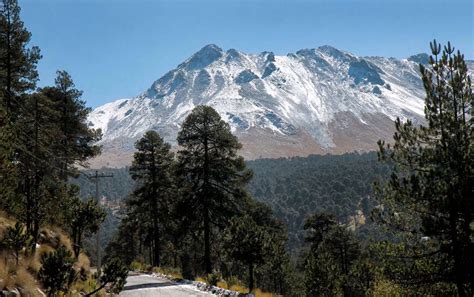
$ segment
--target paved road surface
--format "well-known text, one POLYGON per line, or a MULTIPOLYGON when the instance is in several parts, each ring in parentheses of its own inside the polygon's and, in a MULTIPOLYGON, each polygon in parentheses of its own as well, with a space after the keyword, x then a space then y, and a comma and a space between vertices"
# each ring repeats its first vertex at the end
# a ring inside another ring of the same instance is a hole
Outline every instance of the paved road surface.
POLYGON ((200 291, 192 285, 188 285, 174 284, 168 280, 159 278, 144 274, 133 275, 128 275, 127 282, 123 290, 119 296, 124 297, 190 297, 204 297, 215 296, 215 295, 205 292, 200 291))

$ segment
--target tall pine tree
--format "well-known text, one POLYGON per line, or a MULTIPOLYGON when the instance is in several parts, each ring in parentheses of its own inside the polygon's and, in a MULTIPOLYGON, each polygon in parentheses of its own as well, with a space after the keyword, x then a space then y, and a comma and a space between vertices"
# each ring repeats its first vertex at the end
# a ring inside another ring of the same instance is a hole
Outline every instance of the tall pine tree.
POLYGON ((143 212, 146 218, 152 221, 153 257, 153 266, 160 266, 160 253, 162 246, 161 240, 163 231, 161 227, 169 213, 170 195, 173 188, 173 179, 171 171, 173 164, 174 156, 170 149, 170 145, 164 142, 162 138, 154 131, 149 131, 135 144, 137 151, 134 155, 134 159, 130 171, 132 178, 138 182, 138 188, 133 192, 133 197, 130 203, 140 208, 139 212, 143 212))
POLYGON ((474 162, 473 101, 472 84, 463 55, 449 44, 441 52, 441 46, 435 41, 430 44, 432 53, 428 67, 420 65, 426 96, 425 114, 427 125, 417 127, 410 121, 403 123, 398 119, 395 124, 396 131, 393 146, 380 141, 380 159, 393 164, 393 171, 389 182, 379 191, 383 211, 378 214, 381 220, 398 230, 404 245, 404 259, 411 257, 411 262, 404 261, 409 264, 410 283, 430 285, 442 282, 455 284, 458 296, 472 296, 474 292, 474 244, 470 239, 470 225, 474 219, 474 202, 473 198, 474 184, 474 162), (416 275, 412 274, 420 265, 421 258, 433 268, 416 275))
POLYGON ((100 146, 95 144, 101 137, 101 131, 92 129, 88 125, 87 116, 92 110, 85 106, 85 101, 81 98, 82 92, 75 88, 75 85, 70 75, 65 71, 57 71, 57 75, 54 87, 47 87, 42 89, 41 93, 52 101, 56 112, 54 120, 57 124, 56 134, 57 140, 52 148, 57 155, 56 162, 56 166, 60 168, 60 176, 61 180, 66 181, 69 176, 74 176, 78 174, 76 165, 87 166, 87 160, 95 156, 100 153, 100 146))
POLYGON ((229 125, 221 119, 219 115, 211 106, 197 106, 185 120, 178 135, 178 143, 183 149, 178 152, 179 171, 189 190, 185 198, 185 203, 190 211, 186 215, 204 230, 204 263, 206 273, 212 273, 211 248, 211 231, 212 225, 225 227, 232 216, 243 209, 245 194, 243 187, 249 180, 252 175, 250 170, 246 169, 244 161, 242 157, 237 156, 237 151, 242 147, 237 138, 231 133, 229 125))
POLYGON ((16 0, 1 0, 0 5, 0 94, 8 116, 16 117, 16 114, 22 101, 21 96, 35 87, 38 79, 38 74, 36 68, 39 59, 41 58, 39 48, 37 47, 28 48, 27 46, 31 37, 31 33, 26 30, 23 23, 20 18, 20 8, 16 0))
POLYGON ((24 110, 21 109, 24 102, 26 93, 34 89, 38 78, 38 74, 36 68, 38 60, 41 58, 39 48, 35 47, 27 48, 32 35, 26 29, 20 18, 20 8, 16 0, 2 0, 0 3, 0 177, 0 200, 7 205, 13 203, 14 194, 18 181, 18 172, 14 162, 17 150, 17 139, 18 135, 17 128, 16 119, 20 118, 24 110))

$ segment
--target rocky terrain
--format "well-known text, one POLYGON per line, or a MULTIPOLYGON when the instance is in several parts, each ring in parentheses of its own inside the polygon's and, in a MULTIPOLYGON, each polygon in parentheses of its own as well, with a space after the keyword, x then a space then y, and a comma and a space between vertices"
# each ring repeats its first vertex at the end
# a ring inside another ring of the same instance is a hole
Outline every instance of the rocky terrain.
POLYGON ((157 130, 169 143, 176 144, 176 136, 184 119, 197 104, 209 105, 216 109, 227 122, 243 144, 242 155, 249 159, 265 157, 304 156, 311 154, 338 153, 375 150, 377 139, 391 139, 393 132, 393 120, 397 117, 423 122, 424 92, 418 71, 420 63, 428 63, 428 55, 421 54, 402 59, 378 57, 360 57, 326 45, 315 49, 304 49, 281 57, 269 52, 249 54, 232 49, 225 51, 215 45, 207 45, 181 64, 154 82, 150 88, 134 98, 117 100, 96 108, 89 116, 90 125, 103 131, 103 154, 91 162, 92 167, 120 167, 130 164, 134 143, 146 130, 157 130))

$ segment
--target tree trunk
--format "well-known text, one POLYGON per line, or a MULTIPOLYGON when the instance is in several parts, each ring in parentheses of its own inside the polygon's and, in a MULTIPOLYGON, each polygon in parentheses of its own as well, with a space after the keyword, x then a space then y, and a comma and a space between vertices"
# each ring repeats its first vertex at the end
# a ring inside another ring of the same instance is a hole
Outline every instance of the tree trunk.
POLYGON ((253 291, 254 287, 254 270, 253 263, 249 263, 249 293, 251 293, 253 291))
POLYGON ((33 235, 32 250, 32 255, 35 255, 36 249, 36 245, 38 241, 40 224, 39 219, 35 219, 33 223, 33 232, 32 237, 33 235))
POLYGON ((73 244, 73 251, 76 258, 78 257, 77 246, 78 246, 77 239, 77 232, 76 228, 73 228, 72 234, 71 238, 72 236, 73 244))
POLYGON ((212 273, 212 267, 210 251, 210 227, 209 216, 209 212, 205 208, 204 215, 204 231, 205 251, 204 258, 205 266, 205 270, 207 274, 212 273))
POLYGON ((153 218, 153 233, 154 249, 153 266, 155 266, 159 267, 160 265, 160 242, 158 226, 158 222, 156 214, 156 211, 155 214, 153 218))
POLYGON ((462 252, 460 248, 460 244, 458 239, 456 219, 457 217, 453 208, 451 205, 450 218, 449 216, 450 226, 451 239, 453 246, 454 266, 455 280, 458 292, 459 297, 465 297, 466 293, 464 289, 464 281, 465 279, 462 266, 465 265, 462 258, 462 252))
POLYGON ((151 243, 148 251, 149 253, 149 263, 152 264, 153 264, 153 255, 152 253, 153 243, 151 243))

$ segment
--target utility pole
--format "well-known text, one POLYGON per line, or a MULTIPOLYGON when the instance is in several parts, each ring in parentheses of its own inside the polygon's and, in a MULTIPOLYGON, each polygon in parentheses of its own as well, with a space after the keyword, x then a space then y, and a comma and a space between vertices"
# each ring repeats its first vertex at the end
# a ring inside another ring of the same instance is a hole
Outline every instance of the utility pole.
MULTIPOLYGON (((97 202, 98 206, 100 204, 99 197, 99 178, 113 177, 113 174, 107 174, 101 173, 101 174, 96 170, 94 175, 88 175, 89 180, 95 180, 96 189, 96 193, 95 198, 97 202)), ((97 271, 99 277, 101 273, 101 261, 100 240, 100 225, 96 233, 96 244, 97 264, 97 271)))

